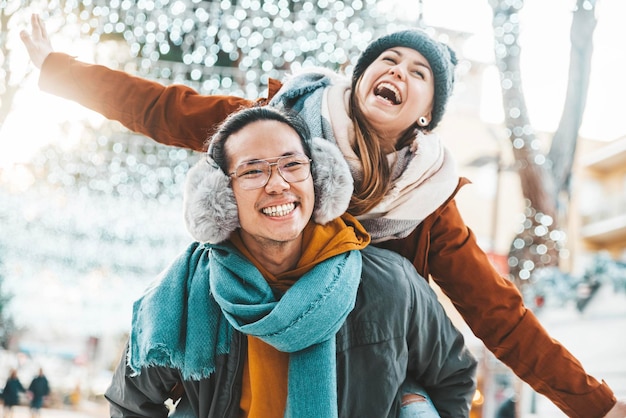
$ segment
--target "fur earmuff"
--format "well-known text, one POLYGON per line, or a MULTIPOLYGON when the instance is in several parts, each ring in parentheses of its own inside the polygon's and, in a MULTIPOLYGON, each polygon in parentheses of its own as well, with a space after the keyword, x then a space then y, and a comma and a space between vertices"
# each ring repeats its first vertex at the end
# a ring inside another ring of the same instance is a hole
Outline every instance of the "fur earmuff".
POLYGON ((230 185, 230 178, 212 161, 207 157, 197 162, 188 172, 186 181, 183 206, 185 223, 190 234, 196 241, 214 244, 221 242, 229 238, 230 234, 239 227, 238 211, 233 190, 230 185))
POLYGON ((353 191, 353 179, 347 162, 338 147, 326 139, 314 137, 311 144, 312 164, 312 173, 314 182, 315 198, 315 206, 312 219, 317 223, 323 225, 342 215, 348 208, 353 191))
MULTIPOLYGON (((184 217, 187 228, 194 240, 215 244, 225 240, 240 226, 236 201, 229 178, 210 158, 206 157, 197 162, 188 172, 186 181, 184 199, 184 217)), ((348 208, 353 191, 353 180, 347 163, 336 145, 322 138, 313 138, 311 145, 312 169, 315 197, 313 220, 319 224, 325 224, 343 214, 348 208)))

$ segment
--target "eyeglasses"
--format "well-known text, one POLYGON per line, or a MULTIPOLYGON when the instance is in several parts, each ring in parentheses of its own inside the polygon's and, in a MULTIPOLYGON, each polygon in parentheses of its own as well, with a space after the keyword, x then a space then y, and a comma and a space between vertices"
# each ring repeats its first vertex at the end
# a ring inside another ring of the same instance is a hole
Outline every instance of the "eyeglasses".
POLYGON ((311 161, 306 155, 298 154, 262 160, 255 160, 241 164, 228 176, 236 178, 242 188, 246 190, 250 190, 264 187, 268 182, 271 176, 271 167, 276 166, 279 174, 287 183, 294 183, 306 180, 311 175, 310 165, 311 161), (267 160, 275 160, 277 161, 271 163, 267 160))

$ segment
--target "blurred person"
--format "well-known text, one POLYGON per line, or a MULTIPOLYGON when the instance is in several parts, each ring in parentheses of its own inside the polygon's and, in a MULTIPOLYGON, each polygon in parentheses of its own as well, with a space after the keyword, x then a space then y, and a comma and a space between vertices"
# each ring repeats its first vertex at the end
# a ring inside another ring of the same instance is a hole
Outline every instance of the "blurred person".
POLYGON ((74 409, 78 409, 81 403, 82 394, 81 387, 81 386, 78 382, 73 388, 70 393, 67 394, 64 400, 65 403, 74 409))
POLYGON ((18 377, 16 369, 11 369, 3 390, 2 395, 4 403, 4 418, 13 418, 13 407, 20 404, 20 393, 25 393, 26 391, 23 386, 18 377))
POLYGON ((351 77, 320 70, 292 76, 284 84, 270 78, 268 98, 252 100, 232 96, 201 95, 184 85, 163 85, 98 65, 85 64, 66 54, 54 52, 44 26, 38 15, 32 15, 32 33, 22 31, 22 39, 35 66, 41 69, 39 84, 44 91, 75 101, 161 143, 204 151, 206 135, 229 114, 243 107, 263 104, 294 109, 304 117, 313 133, 337 144, 348 162, 355 181, 355 193, 347 211, 361 221, 377 246, 394 250, 410 260, 423 278, 433 279, 450 299, 472 330, 498 358, 534 389, 548 398, 569 416, 584 418, 625 416, 626 402, 617 400, 608 385, 588 375, 579 361, 559 342, 551 338, 533 313, 527 309, 517 288, 497 272, 463 220, 456 205, 455 195, 469 180, 458 177, 451 155, 434 131, 441 120, 454 85, 455 52, 418 29, 392 33, 373 41, 358 58, 351 77))
POLYGON ((494 418, 517 418, 516 410, 517 406, 517 402, 515 396, 510 396, 503 401, 498 407, 494 418))
POLYGON ((41 417, 40 411, 43 406, 44 401, 46 397, 50 394, 50 389, 48 380, 44 373, 42 368, 40 368, 38 374, 31 382, 28 389, 31 395, 30 407, 31 411, 31 418, 41 417))
POLYGON ((338 149, 324 139, 312 139, 300 117, 269 107, 254 107, 232 114, 213 137, 208 154, 188 172, 184 202, 185 221, 189 231, 196 241, 161 274, 158 281, 135 303, 129 344, 105 395, 111 405, 111 417, 167 417, 168 410, 164 403, 169 397, 178 402, 177 410, 192 411, 195 417, 323 418, 342 417, 467 417, 475 388, 476 361, 465 346, 463 337, 450 321, 432 289, 407 260, 390 251, 368 246, 370 238, 356 219, 345 213, 352 191, 352 177, 338 149))

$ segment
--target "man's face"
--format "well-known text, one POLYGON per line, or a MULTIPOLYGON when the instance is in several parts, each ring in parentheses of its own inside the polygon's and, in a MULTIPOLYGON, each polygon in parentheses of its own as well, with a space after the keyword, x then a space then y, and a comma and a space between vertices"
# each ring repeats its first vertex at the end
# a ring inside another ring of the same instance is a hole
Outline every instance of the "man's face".
MULTIPOLYGON (((303 181, 289 183, 282 178, 276 165, 271 167, 271 175, 265 186, 249 190, 244 189, 235 176, 232 177, 232 186, 237 204, 242 237, 247 243, 251 239, 263 245, 291 242, 301 239, 301 233, 311 218, 314 206, 314 191, 313 180, 310 175, 303 181)), ((251 123, 228 138, 225 147, 229 163, 229 173, 233 172, 242 164, 257 160, 268 160, 271 164, 281 157, 296 154, 305 154, 300 138, 295 130, 283 123, 271 120, 264 120, 251 123)))

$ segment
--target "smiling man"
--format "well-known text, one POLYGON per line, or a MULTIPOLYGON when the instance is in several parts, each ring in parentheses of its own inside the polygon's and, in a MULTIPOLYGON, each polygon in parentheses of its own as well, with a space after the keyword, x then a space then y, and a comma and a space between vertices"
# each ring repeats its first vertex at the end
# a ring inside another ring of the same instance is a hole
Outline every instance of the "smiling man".
POLYGON ((169 412, 163 403, 168 399, 179 401, 176 414, 199 417, 401 417, 414 411, 424 411, 424 417, 467 417, 474 390, 475 361, 426 282, 420 280, 410 262, 391 252, 368 246, 369 236, 354 217, 344 214, 352 192, 351 174, 338 149, 326 140, 310 138, 306 126, 299 117, 266 106, 245 109, 229 117, 213 137, 207 155, 190 170, 185 193, 185 220, 195 241, 162 275, 159 281, 135 303, 131 334, 126 355, 121 361, 106 395, 113 417, 167 417, 169 412))

